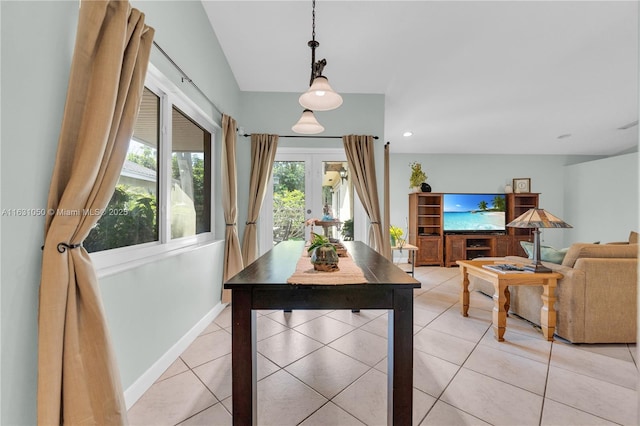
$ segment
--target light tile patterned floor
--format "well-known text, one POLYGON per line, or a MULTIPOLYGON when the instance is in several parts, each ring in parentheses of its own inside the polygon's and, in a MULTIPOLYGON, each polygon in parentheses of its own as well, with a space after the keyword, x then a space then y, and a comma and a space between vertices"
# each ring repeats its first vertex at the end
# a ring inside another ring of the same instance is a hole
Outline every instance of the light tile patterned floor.
MULTIPOLYGON (((414 403, 413 424, 418 425, 637 425, 637 382, 636 345, 571 345, 557 338, 553 343, 545 341, 537 328, 512 314, 508 319, 504 343, 495 341, 491 324, 492 299, 472 291, 469 318, 461 317, 458 300, 459 275, 458 268, 416 267, 416 276, 424 285, 414 293, 414 403)), ((270 426, 299 425, 386 425, 386 354, 387 312, 382 310, 350 311, 294 311, 290 314, 279 311, 259 311, 258 316, 258 424, 270 426)), ((130 425, 231 425, 231 348, 230 311, 227 307, 128 412, 130 425)))

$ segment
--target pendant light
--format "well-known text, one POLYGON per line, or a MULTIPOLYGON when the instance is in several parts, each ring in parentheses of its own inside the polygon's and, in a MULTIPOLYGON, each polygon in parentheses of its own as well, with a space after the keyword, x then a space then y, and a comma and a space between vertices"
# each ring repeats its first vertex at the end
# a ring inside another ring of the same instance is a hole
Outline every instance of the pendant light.
POLYGON ((321 74, 327 63, 326 59, 315 62, 315 49, 320 45, 315 39, 315 0, 312 0, 312 40, 307 43, 311 50, 311 71, 310 86, 308 90, 299 97, 299 104, 305 108, 299 121, 292 128, 293 132, 304 133, 297 129, 303 129, 307 130, 306 134, 313 134, 322 132, 325 129, 318 123, 313 114, 313 111, 326 111, 338 108, 343 102, 342 97, 332 89, 326 77, 321 74))
POLYGON ((317 121, 312 111, 308 109, 305 109, 302 114, 301 118, 299 120, 292 128, 294 132, 302 134, 317 134, 322 132, 326 129, 317 121))
POLYGON ((341 96, 333 90, 329 84, 328 79, 324 76, 317 76, 314 80, 309 90, 301 95, 298 102, 304 107, 308 108, 312 108, 317 111, 325 111, 335 109, 341 105, 343 101, 341 96))
POLYGON ((332 89, 326 77, 321 74, 327 63, 326 58, 315 63, 315 49, 320 45, 315 39, 315 0, 312 0, 312 40, 307 43, 311 50, 312 54, 310 87, 307 92, 303 93, 299 99, 299 103, 305 108, 315 111, 326 111, 338 108, 343 102, 342 97, 332 89))

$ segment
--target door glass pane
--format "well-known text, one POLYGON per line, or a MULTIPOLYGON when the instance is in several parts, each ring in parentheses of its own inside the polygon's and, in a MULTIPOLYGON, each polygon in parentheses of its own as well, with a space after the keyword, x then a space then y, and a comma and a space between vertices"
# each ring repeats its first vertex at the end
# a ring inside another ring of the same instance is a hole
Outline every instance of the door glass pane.
POLYGON ((320 229, 314 232, 320 231, 332 239, 352 239, 353 235, 353 213, 353 201, 351 195, 351 188, 349 176, 348 163, 345 161, 324 161, 322 164, 323 175, 322 180, 321 202, 323 207, 322 211, 323 213, 320 224, 320 229))
POLYGON ((274 245, 285 240, 303 240, 305 237, 304 230, 305 213, 306 209, 305 202, 305 161, 275 161, 273 168, 273 241, 274 245))

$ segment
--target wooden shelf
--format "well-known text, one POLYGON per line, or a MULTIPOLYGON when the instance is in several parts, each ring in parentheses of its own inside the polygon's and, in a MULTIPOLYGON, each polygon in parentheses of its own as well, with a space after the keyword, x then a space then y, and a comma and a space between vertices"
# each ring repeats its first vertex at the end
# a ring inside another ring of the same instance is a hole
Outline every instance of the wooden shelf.
MULTIPOLYGON (((507 207, 506 223, 509 223, 532 208, 538 208, 539 198, 539 193, 506 193, 507 207)), ((521 248, 519 242, 523 237, 532 238, 531 230, 526 228, 517 228, 507 227, 507 234, 515 238, 512 239, 512 247, 509 254, 516 255, 521 255, 525 254, 521 248)))
MULTIPOLYGON (((415 266, 433 265, 444 266, 456 266, 456 260, 466 260, 489 256, 494 257, 500 257, 510 255, 526 256, 520 244, 521 241, 533 241, 533 236, 529 229, 508 227, 504 235, 458 234, 445 235, 443 229, 443 193, 425 193, 409 193, 408 242, 418 248, 415 258, 415 266)), ((507 224, 530 209, 538 207, 539 193, 505 193, 507 206, 506 217, 507 224)))
POLYGON ((445 264, 448 266, 456 266, 456 260, 471 260, 482 257, 497 257, 506 256, 509 251, 511 238, 507 235, 489 235, 467 234, 451 234, 445 236, 445 264))
POLYGON ((409 230, 409 243, 419 248, 415 257, 415 266, 432 265, 444 266, 443 247, 444 247, 442 226, 443 218, 443 213, 442 194, 438 193, 423 193, 409 193, 409 216, 408 220, 409 230))

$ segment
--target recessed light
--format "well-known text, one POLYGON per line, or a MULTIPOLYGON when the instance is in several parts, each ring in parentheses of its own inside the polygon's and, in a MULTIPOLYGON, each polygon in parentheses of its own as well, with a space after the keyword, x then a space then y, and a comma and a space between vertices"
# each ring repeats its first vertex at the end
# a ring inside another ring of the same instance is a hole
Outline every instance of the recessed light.
POLYGON ((413 135, 413 132, 409 131, 405 131, 403 134, 404 137, 409 137, 413 135))

